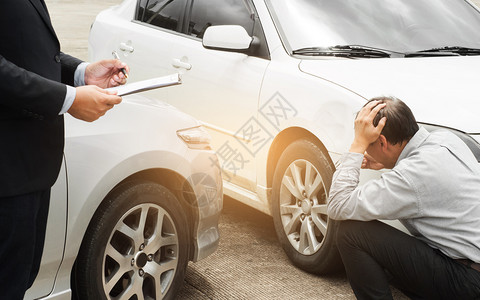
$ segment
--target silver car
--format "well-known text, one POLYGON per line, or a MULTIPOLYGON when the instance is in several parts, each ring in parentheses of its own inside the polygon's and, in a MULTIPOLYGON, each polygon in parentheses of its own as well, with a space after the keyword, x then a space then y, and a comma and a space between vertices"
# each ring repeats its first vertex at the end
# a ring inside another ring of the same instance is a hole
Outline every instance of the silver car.
MULTIPOLYGON (((465 141, 480 163, 480 124, 477 120, 480 109, 478 75, 480 67, 480 11, 472 2, 463 0, 335 0, 124 0, 121 4, 99 14, 92 28, 89 40, 93 61, 106 57, 115 49, 131 68, 131 80, 135 81, 175 72, 182 72, 183 85, 177 89, 156 91, 151 95, 158 97, 199 119, 212 136, 212 145, 217 151, 224 179, 225 194, 272 216, 278 238, 287 255, 296 266, 313 273, 328 273, 342 268, 334 238, 334 224, 327 216, 327 198, 336 162, 349 148, 354 136, 353 123, 355 115, 369 98, 384 95, 393 95, 403 100, 412 110, 418 122, 431 129, 444 128, 452 131, 465 141)), ((380 174, 366 171, 361 176, 361 183, 380 174)))

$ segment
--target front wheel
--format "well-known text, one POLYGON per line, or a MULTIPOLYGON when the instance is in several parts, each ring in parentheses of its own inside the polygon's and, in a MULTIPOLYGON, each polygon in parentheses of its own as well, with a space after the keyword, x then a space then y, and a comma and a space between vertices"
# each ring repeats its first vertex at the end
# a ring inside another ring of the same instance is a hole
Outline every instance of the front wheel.
POLYGON ((158 184, 150 182, 137 182, 114 192, 104 201, 95 214, 84 238, 75 266, 74 291, 78 299, 173 299, 178 289, 182 286, 186 267, 188 262, 188 236, 186 219, 181 206, 173 194, 166 188, 158 184))
POLYGON ((294 265, 310 273, 321 274, 331 273, 339 270, 343 267, 334 239, 335 223, 327 217, 327 200, 334 170, 324 153, 317 145, 307 139, 301 139, 294 142, 285 149, 280 158, 274 174, 272 201, 272 213, 277 236, 285 252, 294 265))

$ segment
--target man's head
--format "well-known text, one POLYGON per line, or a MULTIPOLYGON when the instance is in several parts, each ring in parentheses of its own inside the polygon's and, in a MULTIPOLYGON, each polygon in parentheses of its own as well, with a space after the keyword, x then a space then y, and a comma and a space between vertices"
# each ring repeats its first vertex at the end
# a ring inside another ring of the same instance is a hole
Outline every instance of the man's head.
POLYGON ((379 104, 386 103, 386 106, 378 112, 373 121, 374 126, 377 126, 379 122, 384 116, 388 119, 381 133, 391 145, 395 145, 404 142, 408 142, 415 134, 419 128, 414 116, 409 107, 402 101, 396 97, 388 96, 383 96, 381 97, 376 97, 371 99, 366 103, 373 101, 379 101, 379 104))
POLYGON ((385 102, 385 107, 381 108, 373 119, 373 124, 376 128, 382 118, 386 117, 386 122, 377 140, 369 145, 366 152, 378 162, 382 164, 387 168, 393 168, 397 161, 400 154, 407 143, 415 134, 419 128, 413 115, 413 114, 409 108, 404 102, 397 98, 388 96, 386 97, 377 97, 370 100, 367 104, 373 101, 377 101, 379 106, 380 105, 385 102))

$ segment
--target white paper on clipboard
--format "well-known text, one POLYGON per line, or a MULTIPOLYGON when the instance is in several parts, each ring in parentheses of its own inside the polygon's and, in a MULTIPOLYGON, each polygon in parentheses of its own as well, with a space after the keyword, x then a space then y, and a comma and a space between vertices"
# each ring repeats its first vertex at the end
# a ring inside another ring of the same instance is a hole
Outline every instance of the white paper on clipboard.
POLYGON ((179 73, 169 75, 160 77, 153 78, 146 80, 130 83, 121 86, 105 89, 111 91, 117 91, 117 96, 123 96, 135 93, 137 93, 153 89, 174 85, 181 84, 181 79, 179 73))

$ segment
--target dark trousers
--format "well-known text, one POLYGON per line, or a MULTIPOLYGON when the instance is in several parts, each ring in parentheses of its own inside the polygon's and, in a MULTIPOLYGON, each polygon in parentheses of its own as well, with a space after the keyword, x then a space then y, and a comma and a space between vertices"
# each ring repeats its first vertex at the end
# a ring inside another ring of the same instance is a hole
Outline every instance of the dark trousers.
POLYGON ((358 299, 392 299, 390 288, 391 284, 399 289, 412 299, 480 299, 480 272, 462 264, 448 257, 437 250, 432 248, 422 241, 381 222, 377 221, 364 222, 358 221, 343 221, 338 224, 337 243, 346 271, 351 286, 358 299))
POLYGON ((0 299, 12 300, 23 299, 25 292, 33 283, 38 273, 43 250, 50 198, 50 190, 49 190, 11 197, 4 197, 0 198, 0 299))

